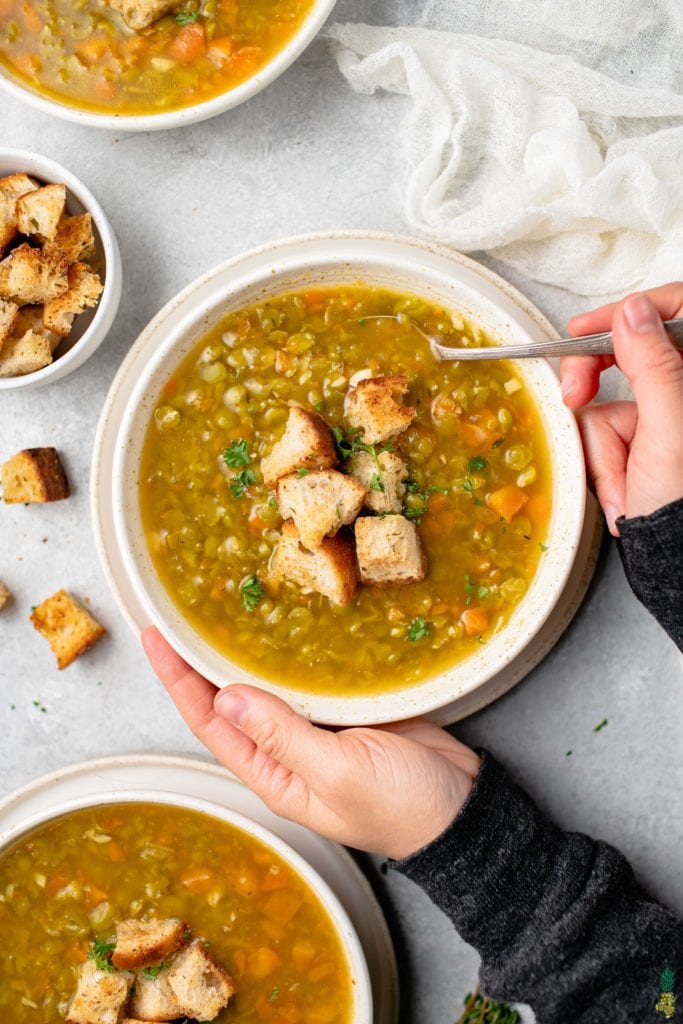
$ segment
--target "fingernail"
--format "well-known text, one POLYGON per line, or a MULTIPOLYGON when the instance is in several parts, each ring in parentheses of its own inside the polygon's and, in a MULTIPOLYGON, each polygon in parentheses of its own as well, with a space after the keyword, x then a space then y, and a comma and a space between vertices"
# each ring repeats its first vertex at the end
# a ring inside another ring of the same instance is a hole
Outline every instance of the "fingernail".
POLYGON ((563 400, 576 389, 576 378, 574 374, 570 373, 565 373, 562 378, 561 385, 561 393, 563 400))
POLYGON ((626 300, 623 307, 625 319, 631 328, 638 333, 646 333, 656 329, 661 325, 661 320, 654 305, 646 295, 636 295, 626 300))
POLYGON ((609 530, 614 536, 618 536, 619 531, 616 525, 616 519, 623 513, 615 506, 610 504, 606 504, 603 509, 609 530))
POLYGON ((229 689, 226 689, 219 692, 214 699, 214 707, 216 712, 223 718, 235 725, 239 726, 248 706, 247 701, 240 695, 229 689))

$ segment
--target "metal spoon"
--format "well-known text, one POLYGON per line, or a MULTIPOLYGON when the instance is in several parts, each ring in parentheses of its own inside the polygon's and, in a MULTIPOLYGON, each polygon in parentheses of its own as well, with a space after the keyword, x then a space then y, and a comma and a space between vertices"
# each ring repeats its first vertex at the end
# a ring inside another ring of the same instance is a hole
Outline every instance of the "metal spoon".
MULTIPOLYGON (((612 332, 608 332, 559 340, 509 345, 498 345, 487 347, 470 347, 456 348, 442 345, 411 321, 400 320, 397 315, 364 316, 363 320, 375 320, 392 319, 411 326, 427 340, 435 357, 450 361, 534 358, 573 355, 605 355, 614 353, 612 332)), ((683 351, 683 319, 664 321, 664 326, 669 333, 676 348, 683 351)))

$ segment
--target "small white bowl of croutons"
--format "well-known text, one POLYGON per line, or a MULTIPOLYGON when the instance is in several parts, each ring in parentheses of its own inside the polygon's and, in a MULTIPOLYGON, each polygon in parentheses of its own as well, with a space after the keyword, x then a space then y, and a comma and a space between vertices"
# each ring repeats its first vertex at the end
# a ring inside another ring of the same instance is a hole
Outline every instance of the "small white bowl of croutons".
POLYGON ((121 292, 121 264, 117 241, 104 211, 85 185, 70 171, 46 157, 19 150, 0 150, 0 390, 41 386, 68 375, 93 354, 106 337, 118 309, 121 292))

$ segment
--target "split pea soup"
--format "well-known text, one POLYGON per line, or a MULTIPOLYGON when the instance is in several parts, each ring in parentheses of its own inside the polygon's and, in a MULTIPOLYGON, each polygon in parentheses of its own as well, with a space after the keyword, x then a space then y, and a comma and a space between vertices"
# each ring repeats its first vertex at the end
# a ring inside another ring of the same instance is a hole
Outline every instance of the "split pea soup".
POLYGON ((284 48, 298 31, 313 5, 313 0, 178 0, 177 8, 142 31, 132 31, 120 15, 101 0, 0 0, 0 69, 20 83, 45 96, 80 109, 109 114, 148 115, 193 106, 227 92, 256 74, 284 48))
POLYGON ((275 852, 242 830, 202 813, 160 804, 122 803, 85 809, 60 817, 31 831, 0 854, 0 1017, 13 1024, 62 1024, 68 999, 75 990, 78 965, 86 960, 94 940, 111 941, 118 922, 133 917, 177 917, 208 942, 211 954, 234 978, 238 992, 215 1021, 222 1024, 351 1024, 352 993, 350 972, 335 927, 314 891, 275 852))
POLYGON ((359 285, 284 294, 228 315, 208 333, 166 382, 148 428, 141 461, 140 500, 144 531, 156 572, 183 615, 209 644, 256 676, 316 694, 353 696, 395 691, 441 672, 468 658, 505 626, 528 589, 544 551, 551 504, 551 470, 540 415, 522 379, 509 362, 437 362, 415 325, 449 345, 464 346, 489 342, 477 326, 422 299, 359 285), (374 375, 404 373, 411 381, 406 403, 417 408, 417 419, 394 443, 408 470, 404 514, 415 521, 430 567, 424 582, 380 590, 362 585, 348 607, 340 608, 324 597, 271 577, 268 566, 282 523, 274 497, 262 481, 259 463, 282 435, 292 402, 318 412, 333 427, 344 427, 343 406, 351 377, 366 368, 374 375), (225 450, 241 441, 249 464, 238 470, 225 465, 225 450), (400 319, 371 319, 389 314, 400 319))

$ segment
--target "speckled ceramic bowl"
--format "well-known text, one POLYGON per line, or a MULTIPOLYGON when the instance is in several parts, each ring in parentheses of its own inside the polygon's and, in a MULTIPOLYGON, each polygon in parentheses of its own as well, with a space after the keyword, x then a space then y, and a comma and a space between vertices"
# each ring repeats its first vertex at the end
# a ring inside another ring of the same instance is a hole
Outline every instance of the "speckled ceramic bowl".
MULTIPOLYGON (((557 603, 573 564, 583 525, 585 502, 584 461, 575 420, 562 403, 558 381, 550 365, 544 360, 522 362, 518 367, 534 396, 543 421, 553 464, 553 509, 548 536, 548 550, 529 589, 505 628, 476 652, 448 670, 406 689, 369 696, 342 697, 303 692, 257 678, 225 658, 190 626, 159 581, 144 538, 138 496, 139 464, 144 435, 164 383, 209 327, 228 312, 284 291, 323 284, 362 282, 413 293, 465 313, 496 338, 525 342, 556 336, 548 323, 521 295, 495 275, 457 253, 404 238, 376 234, 348 233, 304 237, 281 242, 246 254, 216 268, 186 288, 155 317, 136 344, 134 356, 113 385, 119 396, 125 390, 125 406, 117 408, 112 475, 113 540, 137 607, 136 624, 154 623, 189 663, 218 685, 239 681, 261 684, 316 721, 334 724, 364 724, 391 721, 433 711, 475 691, 517 657, 537 634, 557 603)), ((111 408, 105 411, 96 442, 96 462, 101 457, 103 432, 111 432, 111 408)), ((93 494, 93 514, 101 517, 102 502, 93 494)), ((103 480, 95 463, 92 478, 103 480)))

